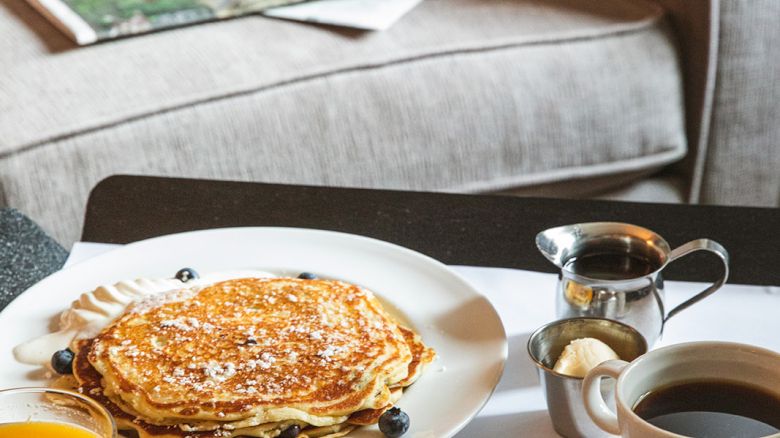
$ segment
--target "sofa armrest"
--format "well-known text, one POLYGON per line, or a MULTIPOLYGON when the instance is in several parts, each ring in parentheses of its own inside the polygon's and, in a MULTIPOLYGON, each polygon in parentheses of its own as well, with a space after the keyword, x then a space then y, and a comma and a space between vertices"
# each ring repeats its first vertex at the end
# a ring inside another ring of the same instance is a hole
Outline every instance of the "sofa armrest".
POLYGON ((773 0, 654 0, 666 9, 679 39, 685 73, 686 125, 689 148, 688 156, 675 168, 686 175, 690 185, 689 202, 758 206, 780 206, 780 125, 776 120, 780 105, 780 74, 775 65, 780 56, 780 30, 775 19, 780 15, 780 2, 773 0))
POLYGON ((687 139, 689 151, 686 157, 676 167, 677 173, 684 174, 689 186, 689 201, 698 203, 710 126, 712 102, 714 93, 718 48, 718 0, 653 0, 665 9, 678 38, 684 71, 687 139))
POLYGON ((704 162, 700 190, 700 201, 704 203, 731 204, 774 207, 780 206, 780 124, 777 119, 780 108, 780 71, 776 68, 780 55, 780 26, 776 25, 780 13, 780 2, 773 0, 729 0, 719 2, 719 33, 717 69, 707 152, 704 162))

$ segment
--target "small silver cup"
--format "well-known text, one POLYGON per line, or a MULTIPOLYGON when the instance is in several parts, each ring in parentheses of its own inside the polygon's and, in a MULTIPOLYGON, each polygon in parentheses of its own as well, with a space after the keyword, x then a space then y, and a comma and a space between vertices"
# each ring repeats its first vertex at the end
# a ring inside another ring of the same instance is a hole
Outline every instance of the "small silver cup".
MULTIPOLYGON (((644 337, 635 329, 625 324, 610 319, 583 317, 555 321, 539 328, 529 338, 527 348, 531 359, 536 364, 542 386, 544 390, 549 413, 555 430, 560 435, 567 438, 584 437, 588 438, 607 437, 611 436, 594 424, 586 412, 581 394, 583 378, 567 376, 553 371, 554 365, 564 349, 572 340, 588 337, 598 339, 612 348, 621 359, 629 362, 647 352, 647 343, 644 337)), ((615 382, 605 382, 601 385, 604 395, 611 394, 610 386, 615 382)))

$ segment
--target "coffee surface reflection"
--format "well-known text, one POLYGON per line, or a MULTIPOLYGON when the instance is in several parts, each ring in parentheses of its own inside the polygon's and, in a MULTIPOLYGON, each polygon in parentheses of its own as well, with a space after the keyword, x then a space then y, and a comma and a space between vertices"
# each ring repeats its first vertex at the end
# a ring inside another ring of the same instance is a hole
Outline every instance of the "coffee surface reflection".
POLYGON ((633 409, 636 414, 653 425, 671 432, 689 437, 726 438, 755 438, 780 433, 780 398, 757 387, 720 380, 702 380, 704 381, 683 382, 653 390, 638 401, 633 409))

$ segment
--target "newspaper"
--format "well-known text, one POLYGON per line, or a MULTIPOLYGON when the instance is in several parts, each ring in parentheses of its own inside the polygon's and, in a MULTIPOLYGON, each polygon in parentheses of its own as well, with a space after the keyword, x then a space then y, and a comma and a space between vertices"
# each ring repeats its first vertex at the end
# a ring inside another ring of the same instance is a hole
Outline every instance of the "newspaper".
POLYGON ((26 0, 56 26, 80 45, 91 44, 100 41, 182 26, 195 23, 211 21, 255 13, 263 13, 272 17, 373 30, 386 29, 422 0, 179 0, 26 0))
POLYGON ((279 18, 340 26, 366 30, 383 30, 387 29, 422 0, 318 0, 270 9, 263 12, 264 15, 279 18))
POLYGON ((197 23, 211 21, 259 12, 267 8, 289 4, 306 0, 26 0, 64 33, 81 45, 91 44, 100 41, 166 29, 197 23))

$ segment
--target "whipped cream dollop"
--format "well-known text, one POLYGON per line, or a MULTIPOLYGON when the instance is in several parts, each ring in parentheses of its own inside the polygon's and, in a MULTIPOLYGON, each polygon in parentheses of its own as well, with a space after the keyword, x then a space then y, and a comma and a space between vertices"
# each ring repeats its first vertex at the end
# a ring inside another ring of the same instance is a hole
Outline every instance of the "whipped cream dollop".
MULTIPOLYGON (((260 278, 275 277, 273 273, 253 270, 215 272, 184 283, 176 279, 151 279, 145 278, 121 281, 112 285, 101 285, 91 291, 82 294, 59 317, 59 331, 35 338, 16 346, 13 351, 14 357, 18 362, 34 365, 45 365, 49 363, 53 354, 57 351, 69 347, 75 352, 75 343, 79 340, 95 337, 99 332, 139 302, 153 302, 154 296, 165 297, 177 296, 176 292, 189 289, 194 291, 210 284, 236 278, 260 278)), ((161 299, 160 305, 167 300, 161 299)))

